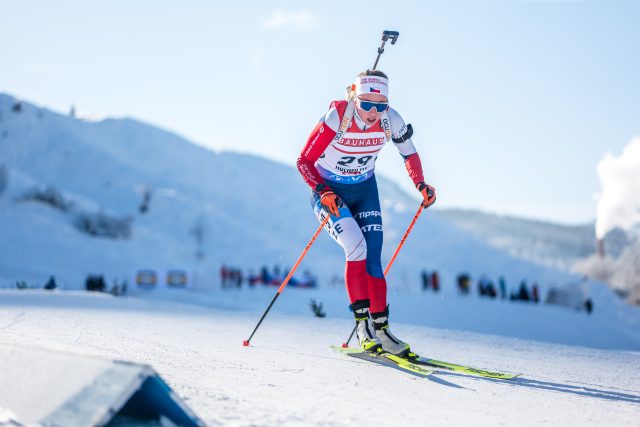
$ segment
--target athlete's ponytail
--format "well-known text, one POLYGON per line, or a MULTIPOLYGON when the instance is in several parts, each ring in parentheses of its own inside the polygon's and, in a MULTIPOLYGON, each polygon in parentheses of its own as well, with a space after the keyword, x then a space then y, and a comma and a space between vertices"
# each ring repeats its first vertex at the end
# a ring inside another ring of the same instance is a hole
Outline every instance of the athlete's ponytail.
POLYGON ((388 77, 384 72, 377 70, 368 70, 370 69, 367 70, 362 72, 358 74, 358 77, 367 76, 375 76, 382 77, 386 79, 388 79, 388 77))

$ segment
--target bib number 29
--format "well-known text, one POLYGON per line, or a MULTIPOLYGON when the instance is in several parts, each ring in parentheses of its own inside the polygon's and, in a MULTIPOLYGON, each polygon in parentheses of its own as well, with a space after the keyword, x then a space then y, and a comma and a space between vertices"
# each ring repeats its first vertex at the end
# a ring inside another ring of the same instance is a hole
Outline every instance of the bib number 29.
POLYGON ((352 163, 357 160, 358 165, 366 166, 367 164, 373 157, 374 156, 366 156, 361 157, 349 156, 344 156, 340 158, 342 159, 336 163, 340 165, 343 166, 348 166, 352 164, 352 163))

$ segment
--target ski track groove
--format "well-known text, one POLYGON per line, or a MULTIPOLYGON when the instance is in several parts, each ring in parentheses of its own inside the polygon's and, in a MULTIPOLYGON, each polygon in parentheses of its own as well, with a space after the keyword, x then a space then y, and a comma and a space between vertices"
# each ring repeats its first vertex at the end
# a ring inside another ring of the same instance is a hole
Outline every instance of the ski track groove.
POLYGON ((8 329, 12 326, 17 323, 22 319, 26 312, 27 311, 23 311, 18 314, 7 324, 0 328, 0 330, 4 331, 4 330, 8 329))

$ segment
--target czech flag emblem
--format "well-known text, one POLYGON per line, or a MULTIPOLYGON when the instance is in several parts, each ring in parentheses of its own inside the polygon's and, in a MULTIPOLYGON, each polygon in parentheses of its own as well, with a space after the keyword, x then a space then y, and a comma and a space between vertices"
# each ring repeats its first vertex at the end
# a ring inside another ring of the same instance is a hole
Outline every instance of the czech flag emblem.
POLYGON ((370 88, 370 92, 373 93, 381 93, 380 89, 370 88))

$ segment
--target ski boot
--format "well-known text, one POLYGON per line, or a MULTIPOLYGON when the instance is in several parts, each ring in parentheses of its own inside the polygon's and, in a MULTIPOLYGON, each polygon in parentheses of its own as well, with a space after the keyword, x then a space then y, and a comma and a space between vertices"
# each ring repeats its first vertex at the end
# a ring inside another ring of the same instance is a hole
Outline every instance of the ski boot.
POLYGON ((369 300, 359 300, 350 305, 350 309, 354 314, 356 322, 356 334, 360 347, 364 350, 370 352, 375 352, 382 347, 380 341, 374 332, 374 329, 371 324, 369 316, 369 307, 370 303, 369 300))
POLYGON ((371 317, 375 333, 382 347, 382 349, 399 357, 404 357, 412 354, 410 351, 410 346, 393 335, 390 331, 388 322, 389 310, 389 306, 387 306, 384 312, 376 313, 371 313, 371 317))

